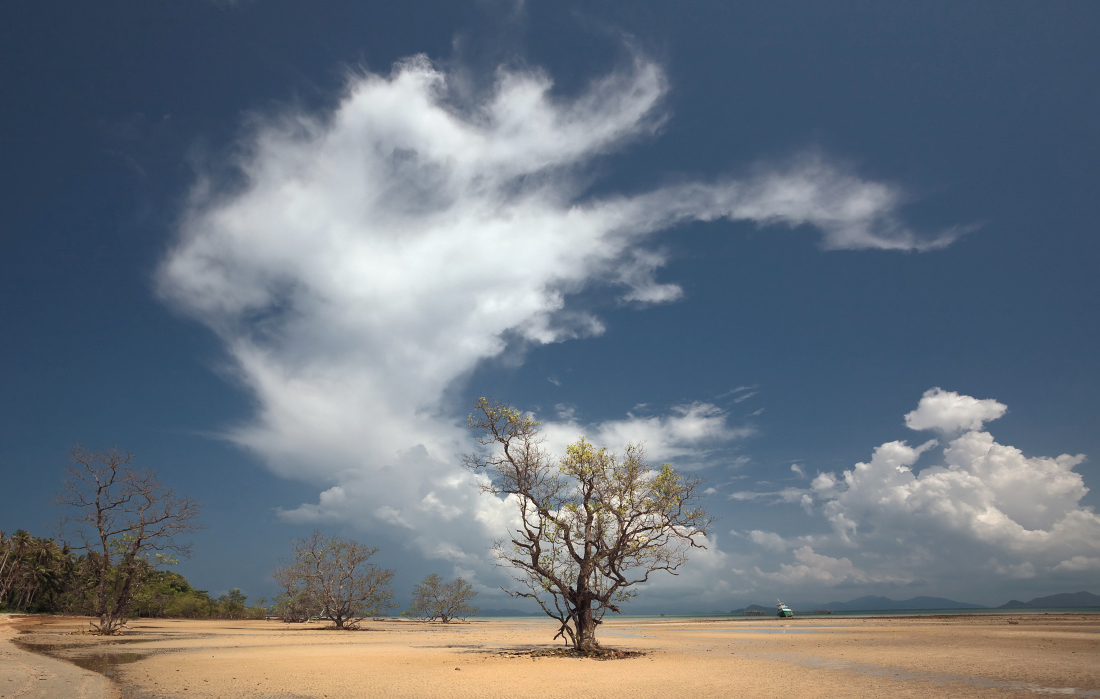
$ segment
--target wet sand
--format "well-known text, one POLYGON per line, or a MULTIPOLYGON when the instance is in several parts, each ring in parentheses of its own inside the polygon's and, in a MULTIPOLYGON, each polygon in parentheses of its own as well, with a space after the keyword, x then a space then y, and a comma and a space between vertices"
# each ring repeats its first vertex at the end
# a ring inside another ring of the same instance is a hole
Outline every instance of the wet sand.
POLYGON ((30 652, 12 642, 18 634, 15 623, 19 619, 0 614, 0 698, 39 699, 63 698, 68 699, 116 699, 119 695, 114 686, 102 676, 65 661, 30 652))
POLYGON ((81 620, 25 618, 16 622, 23 631, 19 642, 108 674, 129 699, 218 697, 279 699, 361 697, 728 697, 1030 697, 1049 695, 1100 697, 1100 615, 1053 615, 715 620, 607 619, 598 636, 605 646, 644 652, 642 657, 607 661, 558 657, 531 657, 532 650, 559 648, 551 640, 557 627, 549 620, 479 619, 446 625, 401 621, 371 622, 360 632, 327 631, 322 624, 288 625, 277 622, 150 620, 135 621, 121 638, 107 639, 73 634, 81 620))

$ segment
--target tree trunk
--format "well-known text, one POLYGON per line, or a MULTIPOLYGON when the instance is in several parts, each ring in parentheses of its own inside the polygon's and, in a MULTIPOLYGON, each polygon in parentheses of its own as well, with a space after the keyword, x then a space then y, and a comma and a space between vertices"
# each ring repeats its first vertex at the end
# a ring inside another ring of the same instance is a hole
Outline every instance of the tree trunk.
POLYGON ((104 540, 103 546, 104 554, 99 563, 99 579, 97 587, 96 612, 100 619, 100 623, 98 629, 101 634, 108 635, 113 634, 114 626, 110 608, 109 608, 107 587, 108 583, 109 565, 110 560, 107 554, 108 548, 104 540))
POLYGON ((575 649, 581 651, 591 651, 599 647, 595 637, 597 624, 593 612, 590 599, 582 599, 576 606, 576 615, 574 619, 576 626, 575 649))

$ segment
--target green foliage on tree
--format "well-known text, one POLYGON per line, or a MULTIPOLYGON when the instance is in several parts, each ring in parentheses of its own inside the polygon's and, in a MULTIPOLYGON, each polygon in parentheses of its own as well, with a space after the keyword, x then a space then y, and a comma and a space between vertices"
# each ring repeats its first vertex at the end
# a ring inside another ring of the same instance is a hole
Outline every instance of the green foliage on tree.
MULTIPOLYGON (((69 548, 48 538, 37 538, 21 530, 10 536, 0 531, 0 610, 36 613, 94 614, 100 559, 96 553, 77 555, 69 548)), ((144 559, 135 564, 139 570, 133 575, 134 587, 128 618, 153 617, 208 619, 263 619, 269 612, 262 602, 248 607, 246 596, 237 588, 215 600, 205 591, 193 588, 183 576, 173 571, 155 569, 144 559)), ((119 573, 116 565, 107 570, 108 583, 114 585, 119 573)))
POLYGON ((66 605, 71 580, 75 574, 76 562, 71 550, 49 538, 37 538, 23 530, 17 530, 10 538, 0 531, 0 608, 24 612, 41 612, 60 608, 66 605))
POLYGON ((582 438, 567 447, 566 454, 556 461, 544 448, 538 421, 510 406, 480 398, 468 420, 485 451, 466 456, 466 465, 476 472, 488 474, 490 480, 480 486, 483 492, 512 498, 518 505, 520 524, 508 538, 493 542, 498 560, 512 567, 525 590, 505 590, 513 596, 534 599, 547 614, 561 623, 558 636, 581 652, 597 649, 596 629, 607 611, 621 612, 619 604, 637 594, 631 587, 646 582, 654 571, 673 572, 686 562, 688 549, 701 547, 712 520, 704 509, 694 506, 699 480, 678 474, 667 464, 656 470, 647 466, 642 446, 628 445, 622 456, 593 445, 582 438))
POLYGON ((447 623, 456 618, 461 619, 477 614, 478 609, 467 604, 477 594, 472 585, 460 577, 445 583, 441 576, 433 573, 425 577, 423 581, 414 588, 411 606, 403 615, 432 621, 437 620, 447 623))

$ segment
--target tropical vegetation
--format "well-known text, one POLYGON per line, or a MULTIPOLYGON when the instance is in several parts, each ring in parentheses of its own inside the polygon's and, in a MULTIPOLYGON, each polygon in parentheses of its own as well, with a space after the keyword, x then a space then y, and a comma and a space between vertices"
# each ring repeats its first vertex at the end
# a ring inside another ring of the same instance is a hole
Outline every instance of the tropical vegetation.
MULTIPOLYGON (((0 610, 12 612, 92 615, 95 611, 98 576, 102 562, 95 552, 79 555, 66 545, 49 538, 36 537, 22 529, 10 535, 0 531, 0 610)), ((181 574, 154 568, 146 559, 136 563, 129 618, 146 617, 218 618, 231 619, 262 618, 268 613, 263 599, 250 606, 239 588, 215 598, 206 591, 193 588, 181 574)), ((108 568, 108 578, 118 577, 117 566, 108 568)))

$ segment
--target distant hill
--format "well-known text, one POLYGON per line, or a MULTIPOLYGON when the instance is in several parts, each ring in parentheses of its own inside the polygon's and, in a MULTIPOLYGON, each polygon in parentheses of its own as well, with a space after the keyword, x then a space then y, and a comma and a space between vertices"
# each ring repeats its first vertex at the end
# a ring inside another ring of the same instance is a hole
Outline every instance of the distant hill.
POLYGON ((768 612, 775 613, 775 607, 765 607, 754 604, 747 607, 739 609, 732 610, 728 613, 732 615, 740 614, 744 614, 747 612, 752 612, 756 611, 761 612, 768 612))
POLYGON ((1025 603, 1017 600, 1011 600, 1005 604, 998 607, 1000 609, 1029 608, 1063 608, 1086 607, 1100 607, 1100 596, 1086 591, 1082 591, 1074 593, 1063 593, 1042 597, 1035 598, 1025 603))
POLYGON ((987 608, 982 605, 960 602, 944 598, 921 596, 899 601, 880 596, 865 596, 845 602, 832 602, 818 607, 835 611, 886 611, 909 610, 950 609, 976 609, 987 608))

